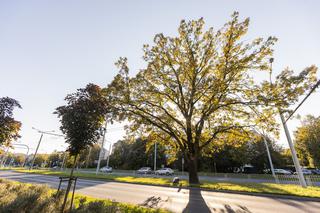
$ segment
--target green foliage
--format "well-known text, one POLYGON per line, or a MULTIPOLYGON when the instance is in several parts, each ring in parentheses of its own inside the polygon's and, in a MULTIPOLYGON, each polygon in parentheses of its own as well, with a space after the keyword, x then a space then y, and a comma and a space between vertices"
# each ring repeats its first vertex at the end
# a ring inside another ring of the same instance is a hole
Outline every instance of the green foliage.
POLYGON ((303 165, 307 166, 320 168, 320 117, 316 117, 309 115, 302 121, 302 126, 298 127, 294 134, 295 138, 295 146, 299 157, 303 165))
MULTIPOLYGON (((140 138, 132 140, 132 141, 128 139, 119 141, 114 144, 112 155, 110 157, 110 163, 114 168, 121 169, 126 169, 135 170, 147 166, 153 168, 154 162, 154 144, 148 146, 147 140, 143 140, 140 138)), ((157 144, 157 166, 159 167, 162 165, 167 166, 167 159, 165 153, 165 148, 161 144, 157 144)))
POLYGON ((67 105, 58 107, 54 113, 58 115, 62 124, 60 128, 62 132, 66 135, 66 141, 69 145, 68 150, 71 155, 77 155, 83 150, 87 148, 97 142, 102 133, 102 125, 105 120, 105 116, 107 112, 107 102, 104 97, 104 93, 102 89, 98 86, 93 84, 89 84, 84 88, 80 89, 75 93, 69 95, 64 99, 67 101, 67 105))
MULTIPOLYGON (((204 156, 200 158, 200 167, 201 171, 222 172, 228 172, 228 173, 236 171, 242 167, 246 164, 250 164, 253 166, 256 173, 263 173, 265 169, 270 169, 270 165, 268 159, 266 148, 263 138, 259 135, 253 132, 245 133, 241 131, 233 131, 233 133, 227 135, 217 143, 211 144, 208 148, 204 150, 204 156)), ((281 147, 277 145, 274 141, 267 137, 267 143, 270 151, 274 166, 277 167, 287 166, 292 164, 287 164, 282 153, 283 151, 281 147)))
MULTIPOLYGON (((256 141, 251 141, 251 143, 247 144, 246 155, 248 159, 248 163, 255 167, 256 171, 262 174, 264 170, 269 169, 270 172, 270 165, 267 154, 265 143, 263 138, 262 137, 258 137, 256 141)), ((269 138, 267 138, 267 143, 271 156, 273 164, 275 168, 280 168, 284 166, 287 166, 283 157, 281 154, 282 150, 280 146, 277 145, 274 141, 269 138)))
POLYGON ((185 155, 189 168, 189 175, 193 182, 198 182, 197 172, 197 161, 203 150, 211 144, 216 143, 226 134, 239 129, 250 131, 247 127, 254 125, 269 132, 277 133, 277 125, 275 117, 278 112, 277 106, 286 108, 297 101, 299 96, 305 92, 315 80, 316 68, 311 66, 297 76, 286 70, 279 75, 273 85, 268 82, 256 83, 253 79, 254 72, 269 71, 269 60, 273 53, 272 47, 277 39, 273 37, 265 39, 257 38, 249 42, 243 38, 249 28, 249 19, 239 20, 239 15, 236 11, 229 21, 219 31, 214 31, 213 28, 205 29, 203 19, 188 21, 182 20, 178 29, 178 35, 174 37, 166 36, 160 33, 155 36, 153 46, 144 45, 144 59, 147 64, 146 68, 142 69, 133 77, 129 77, 129 71, 126 58, 121 58, 116 64, 121 70, 108 87, 108 97, 117 112, 122 112, 120 119, 127 118, 131 124, 131 131, 145 136, 152 135, 157 141, 161 140, 167 146, 176 151, 180 150, 185 155))
POLYGON ((54 151, 54 152, 48 155, 48 160, 50 164, 49 167, 56 166, 61 166, 63 159, 64 152, 60 152, 54 151))
POLYGON ((79 162, 78 160, 79 167, 84 168, 90 167, 94 167, 96 166, 95 159, 96 161, 99 157, 100 147, 98 144, 94 144, 93 146, 82 151, 79 156, 79 162))
POLYGON ((50 155, 46 154, 37 154, 36 158, 35 159, 34 165, 36 165, 40 167, 46 163, 48 163, 48 156, 50 155))
POLYGON ((13 111, 15 107, 21 108, 19 102, 14 99, 7 97, 4 97, 0 98, 0 145, 10 146, 11 141, 18 139, 20 137, 19 133, 21 126, 21 122, 17 121, 13 118, 13 111))

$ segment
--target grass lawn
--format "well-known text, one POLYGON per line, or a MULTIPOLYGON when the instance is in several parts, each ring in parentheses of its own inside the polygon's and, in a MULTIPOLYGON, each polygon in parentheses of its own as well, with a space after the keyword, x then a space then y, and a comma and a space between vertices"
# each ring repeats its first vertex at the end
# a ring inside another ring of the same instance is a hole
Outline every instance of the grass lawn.
MULTIPOLYGON (((287 184, 261 183, 243 183, 221 182, 204 182, 199 185, 195 186, 191 184, 191 187, 199 187, 205 189, 228 191, 246 192, 255 193, 259 193, 276 194, 298 196, 307 197, 320 198, 320 187, 311 187, 303 188, 297 185, 287 184)), ((144 177, 122 176, 110 174, 99 174, 75 172, 74 175, 83 178, 93 179, 108 180, 131 183, 147 184, 154 185, 172 186, 171 179, 167 178, 149 177, 144 177)), ((66 176, 70 173, 66 171, 40 170, 30 170, 22 168, 13 169, 18 172, 31 173, 60 176, 66 176)), ((188 187, 189 185, 185 179, 180 181, 182 187, 188 187)))

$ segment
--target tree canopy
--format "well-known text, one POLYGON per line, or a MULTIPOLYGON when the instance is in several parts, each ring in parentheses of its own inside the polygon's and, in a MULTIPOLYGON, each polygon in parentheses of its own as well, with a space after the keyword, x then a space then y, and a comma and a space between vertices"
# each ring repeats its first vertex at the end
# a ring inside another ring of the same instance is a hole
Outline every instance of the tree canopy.
POLYGON ((0 145, 10 146, 10 145, 12 141, 17 139, 20 137, 19 133, 21 126, 21 122, 17 121, 13 118, 13 112, 14 108, 21 108, 21 106, 17 100, 7 97, 3 97, 1 98, 0 99, 0 145))
POLYGON ((281 73, 272 85, 267 81, 260 83, 254 81, 253 76, 255 72, 269 71, 269 60, 274 52, 272 48, 276 41, 276 37, 257 38, 250 41, 243 39, 249 28, 249 19, 239 20, 239 15, 236 11, 227 23, 219 30, 205 29, 203 19, 188 21, 182 20, 178 29, 178 36, 166 36, 161 33, 155 36, 153 46, 144 45, 144 59, 147 64, 146 68, 142 69, 134 76, 130 77, 126 58, 120 58, 116 64, 121 70, 108 87, 108 95, 114 108, 122 112, 123 117, 128 119, 132 123, 131 130, 143 135, 150 135, 177 150, 181 150, 184 154, 189 167, 189 182, 198 183, 197 168, 197 161, 203 150, 207 146, 220 140, 223 135, 236 130, 257 126, 266 130, 276 132, 277 128, 275 117, 279 107, 286 108, 298 99, 315 79, 316 67, 310 67, 296 77, 288 69, 281 73))
POLYGON ((315 167, 320 168, 320 117, 316 117, 309 115, 303 119, 302 124, 294 133, 295 139, 295 146, 299 157, 302 162, 305 166, 315 167))
POLYGON ((66 141, 69 145, 68 150, 69 153, 74 156, 79 154, 83 150, 96 143, 101 135, 103 130, 102 125, 105 120, 105 116, 107 111, 107 103, 104 94, 103 90, 98 86, 93 84, 88 84, 85 88, 79 89, 78 88, 77 92, 66 96, 65 100, 67 101, 67 105, 58 107, 54 113, 57 114, 60 119, 61 123, 60 129, 66 137, 66 141))

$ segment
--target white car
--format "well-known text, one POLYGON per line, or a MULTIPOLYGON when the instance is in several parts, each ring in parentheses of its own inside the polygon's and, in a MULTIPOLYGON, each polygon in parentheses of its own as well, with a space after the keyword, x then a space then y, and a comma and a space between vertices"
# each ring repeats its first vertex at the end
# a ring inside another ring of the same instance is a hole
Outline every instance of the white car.
POLYGON ((102 167, 100 170, 101 172, 112 173, 112 167, 104 166, 106 167, 102 167))
POLYGON ((282 169, 274 169, 275 174, 284 175, 290 175, 293 174, 289 171, 282 169))
POLYGON ((174 171, 170 168, 163 168, 161 169, 160 169, 156 171, 155 172, 156 175, 173 175, 174 173, 174 171))
MULTIPOLYGON (((302 169, 303 176, 304 175, 312 175, 312 171, 307 169, 302 169)), ((297 174, 297 172, 294 172, 294 174, 297 174)))

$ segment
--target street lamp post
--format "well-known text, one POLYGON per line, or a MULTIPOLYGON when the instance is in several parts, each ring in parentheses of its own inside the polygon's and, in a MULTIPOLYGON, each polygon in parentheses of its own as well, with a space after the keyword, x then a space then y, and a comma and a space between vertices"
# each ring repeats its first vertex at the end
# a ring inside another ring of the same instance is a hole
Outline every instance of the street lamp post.
POLYGON ((296 151, 293 144, 288 128, 286 124, 285 119, 281 111, 279 110, 281 121, 283 125, 283 127, 285 131, 286 136, 291 152, 295 168, 298 175, 299 181, 301 186, 303 187, 307 187, 307 185, 303 174, 302 171, 299 161, 297 157, 296 151))
POLYGON ((107 160, 107 167, 109 167, 110 154, 111 154, 112 143, 110 142, 108 153, 107 160))
MULTIPOLYGON (((303 187, 307 187, 306 181, 305 181, 299 161, 297 157, 296 151, 293 144, 288 128, 286 122, 285 118, 284 118, 282 110, 279 107, 278 109, 280 116, 281 121, 283 126, 288 143, 290 148, 294 164, 296 171, 298 175, 300 185, 303 187)), ((274 60, 273 58, 270 58, 270 83, 272 87, 272 81, 271 77, 272 71, 272 64, 274 60)), ((302 105, 300 103, 298 107, 302 105)), ((291 115, 292 117, 292 114, 291 115)))
POLYGON ((272 159, 268 145, 266 138, 267 137, 263 134, 262 136, 266 147, 268 159, 269 161, 270 167, 272 174, 272 175, 275 179, 276 183, 279 183, 279 181, 275 173, 273 164, 272 159))
POLYGON ((155 142, 155 146, 154 157, 154 171, 156 171, 156 167, 157 163, 156 164, 157 150, 157 142, 155 142))
MULTIPOLYGON (((267 140, 267 136, 263 133, 259 132, 258 130, 254 128, 253 131, 260 135, 261 135, 262 138, 264 142, 266 149, 269 163, 272 175, 275 179, 276 183, 278 183, 278 178, 276 177, 273 164, 272 159, 268 145, 267 140)), ((264 132, 263 129, 262 131, 264 132)))
POLYGON ((33 157, 32 162, 29 169, 33 169, 33 167, 37 153, 41 142, 43 137, 43 133, 41 133, 41 135, 36 149, 33 157))
POLYGON ((21 148, 24 147, 27 149, 26 157, 24 163, 23 162, 23 166, 24 168, 26 164, 28 159, 28 155, 30 150, 29 146, 25 144, 15 143, 11 144, 14 146, 21 146, 21 148))
POLYGON ((41 135, 36 149, 33 157, 31 165, 29 169, 32 169, 34 164, 35 159, 42 140, 44 134, 51 135, 55 136, 64 137, 63 135, 52 133, 53 132, 54 132, 54 130, 52 131, 44 131, 37 129, 33 127, 31 128, 37 131, 39 132, 37 133, 41 133, 41 135))
POLYGON ((107 128, 107 119, 105 122, 105 126, 103 135, 101 147, 99 155, 99 157, 96 170, 96 174, 98 174, 100 168, 100 164, 102 157, 103 153, 103 149, 105 141, 105 139, 107 128))
POLYGON ((3 167, 6 159, 7 153, 8 155, 9 148, 8 146, 6 151, 3 155, 1 161, 1 167, 3 167))
POLYGON ((63 170, 64 166, 67 153, 65 150, 64 154, 63 161, 61 165, 60 170, 63 170))

